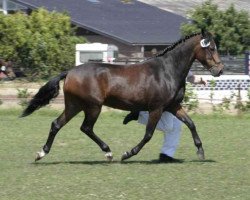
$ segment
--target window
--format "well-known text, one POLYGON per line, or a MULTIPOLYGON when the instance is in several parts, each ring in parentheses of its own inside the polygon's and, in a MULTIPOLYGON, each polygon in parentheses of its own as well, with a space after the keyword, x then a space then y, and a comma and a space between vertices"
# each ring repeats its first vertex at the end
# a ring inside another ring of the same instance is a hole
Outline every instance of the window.
POLYGON ((100 1, 98 0, 88 0, 89 2, 94 3, 100 3, 100 1))
POLYGON ((80 52, 80 61, 81 63, 85 63, 89 61, 103 61, 103 52, 80 52))

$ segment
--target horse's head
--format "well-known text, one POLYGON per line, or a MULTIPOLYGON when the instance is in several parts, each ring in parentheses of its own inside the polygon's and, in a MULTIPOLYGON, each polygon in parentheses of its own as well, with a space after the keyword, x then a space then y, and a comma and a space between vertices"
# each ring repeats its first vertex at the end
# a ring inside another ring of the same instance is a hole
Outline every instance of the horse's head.
POLYGON ((206 31, 202 30, 201 36, 199 39, 199 43, 197 43, 197 45, 195 49, 195 57, 204 67, 210 71, 212 75, 216 77, 220 76, 223 72, 224 65, 222 63, 219 56, 215 42, 213 39, 212 34, 206 31))

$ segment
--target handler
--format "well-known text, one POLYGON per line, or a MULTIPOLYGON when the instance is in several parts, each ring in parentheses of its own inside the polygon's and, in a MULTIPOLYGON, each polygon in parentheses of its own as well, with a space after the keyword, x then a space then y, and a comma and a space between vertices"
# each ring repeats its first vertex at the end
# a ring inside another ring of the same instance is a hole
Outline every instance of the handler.
MULTIPOLYGON (((177 159, 174 158, 174 155, 178 147, 181 133, 181 128, 182 122, 171 113, 166 111, 164 112, 163 112, 161 117, 156 127, 156 129, 161 131, 164 132, 164 140, 159 157, 159 161, 162 162, 168 163, 181 162, 181 160, 177 159)), ((187 77, 187 81, 193 84, 201 84, 206 85, 206 81, 205 81, 201 78, 200 80, 196 80, 195 76, 194 76, 190 71, 187 77)), ((142 124, 147 124, 149 115, 147 111, 140 111, 139 115, 138 122, 142 124)))

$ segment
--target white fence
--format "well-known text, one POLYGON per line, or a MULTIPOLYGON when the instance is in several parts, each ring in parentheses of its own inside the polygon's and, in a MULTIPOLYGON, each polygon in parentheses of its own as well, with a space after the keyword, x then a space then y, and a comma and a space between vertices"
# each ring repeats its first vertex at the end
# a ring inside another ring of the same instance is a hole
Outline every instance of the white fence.
POLYGON ((197 94, 199 101, 208 102, 212 101, 211 100, 211 96, 212 94, 214 104, 215 103, 220 103, 224 97, 229 98, 233 95, 234 95, 233 101, 234 99, 236 102, 237 94, 238 96, 240 91, 240 93, 242 101, 244 101, 248 100, 248 89, 250 89, 250 76, 246 75, 223 75, 219 77, 214 77, 210 75, 196 75, 196 79, 198 79, 202 78, 202 79, 207 81, 207 85, 205 86, 201 85, 197 85, 193 86, 197 94))

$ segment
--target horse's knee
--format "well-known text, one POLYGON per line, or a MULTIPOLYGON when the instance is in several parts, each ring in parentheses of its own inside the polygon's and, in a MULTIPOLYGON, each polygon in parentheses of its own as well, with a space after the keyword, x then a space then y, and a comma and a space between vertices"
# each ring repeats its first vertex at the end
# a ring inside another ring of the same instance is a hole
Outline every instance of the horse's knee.
POLYGON ((88 135, 91 133, 92 129, 93 128, 88 127, 90 126, 82 125, 80 128, 81 131, 88 135))
POLYGON ((57 120, 56 120, 52 122, 51 125, 51 132, 52 134, 56 134, 60 129, 62 127, 58 124, 57 120))
POLYGON ((82 125, 80 128, 81 131, 85 133, 87 132, 87 128, 86 127, 82 125))

